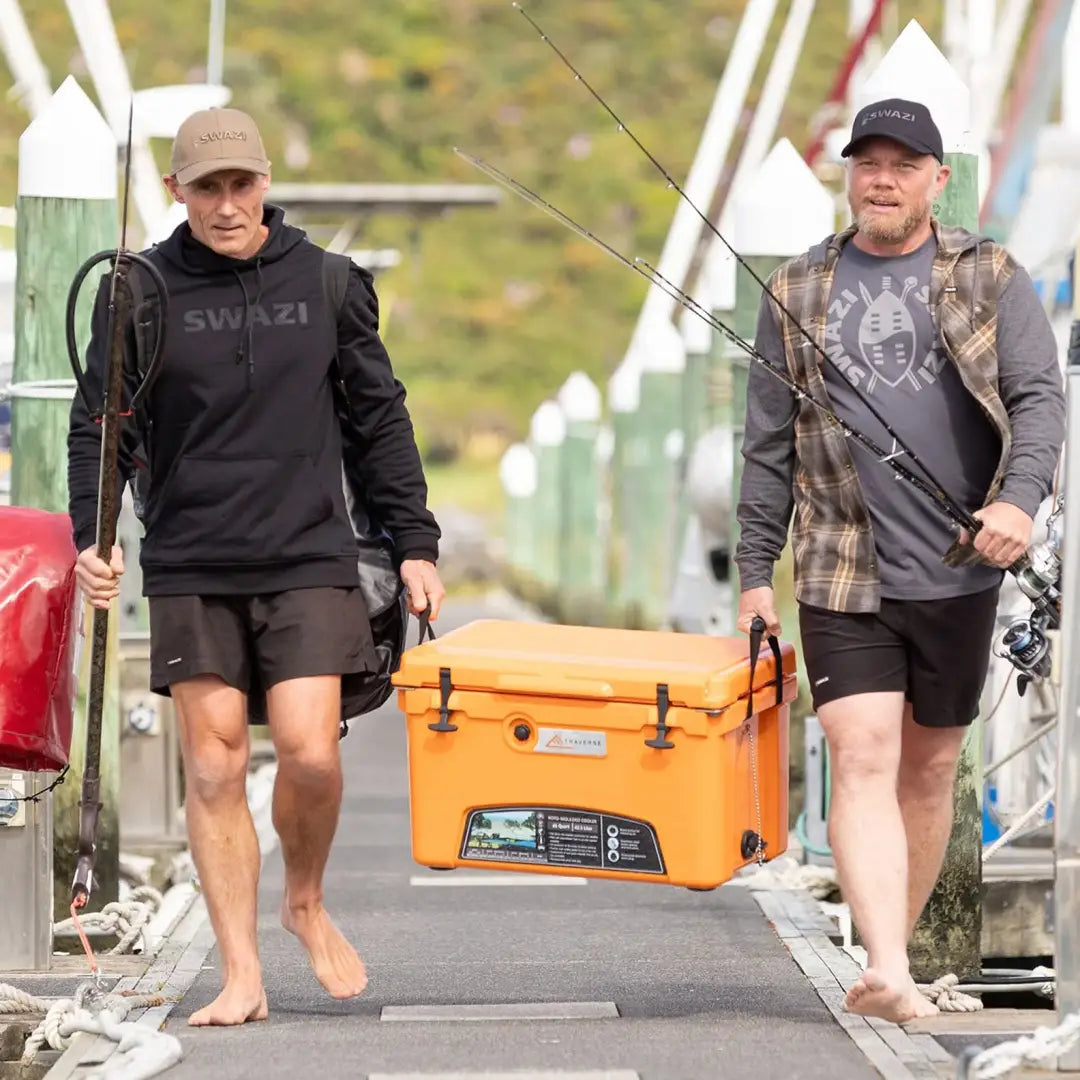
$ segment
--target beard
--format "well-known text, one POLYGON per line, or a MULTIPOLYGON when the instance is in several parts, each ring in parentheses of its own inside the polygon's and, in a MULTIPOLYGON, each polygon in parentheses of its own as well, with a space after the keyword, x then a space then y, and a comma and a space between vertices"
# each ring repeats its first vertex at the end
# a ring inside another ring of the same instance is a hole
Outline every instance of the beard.
POLYGON ((928 200, 919 207, 908 208, 901 215, 886 217, 868 210, 861 211, 855 215, 855 222, 859 230, 877 243, 894 244, 899 243, 907 239, 929 218, 932 203, 928 200))

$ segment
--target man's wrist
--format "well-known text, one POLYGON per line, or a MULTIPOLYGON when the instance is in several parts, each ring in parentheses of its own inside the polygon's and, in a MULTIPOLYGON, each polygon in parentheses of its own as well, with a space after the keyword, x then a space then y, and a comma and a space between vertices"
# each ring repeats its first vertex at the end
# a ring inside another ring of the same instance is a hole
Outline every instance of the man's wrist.
POLYGON ((1013 481, 1003 486, 997 497, 992 501, 1006 503, 1015 506, 1024 512, 1029 518, 1034 519, 1043 500, 1042 489, 1035 482, 1013 481))
POLYGON ((745 592, 759 588, 773 588, 773 576, 771 567, 755 567, 738 568, 739 586, 740 592, 745 592))
POLYGON ((433 565, 437 565, 438 556, 436 551, 432 549, 421 549, 412 548, 401 554, 399 562, 402 564, 409 561, 423 561, 433 565))

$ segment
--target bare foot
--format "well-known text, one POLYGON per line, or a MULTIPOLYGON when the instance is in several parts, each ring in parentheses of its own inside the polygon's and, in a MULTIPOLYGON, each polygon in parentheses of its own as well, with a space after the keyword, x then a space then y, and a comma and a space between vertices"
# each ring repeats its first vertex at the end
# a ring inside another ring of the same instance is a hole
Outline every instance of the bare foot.
POLYGON ((286 930, 298 937, 307 950, 314 973, 326 990, 335 998, 342 999, 357 996, 363 992, 367 985, 366 969, 357 952, 336 927, 321 904, 312 909, 294 909, 289 906, 286 897, 282 903, 281 920, 286 930))
POLYGON ((265 992, 260 983, 253 986, 227 981, 222 993, 209 1005, 193 1013, 187 1022, 191 1026, 220 1026, 238 1025, 250 1021, 266 1020, 268 1013, 268 1006, 265 992))
POLYGON ((869 967, 849 990, 844 1002, 845 1010, 862 1016, 877 1017, 896 1024, 906 1023, 914 1019, 938 1015, 939 1009, 920 993, 910 976, 903 979, 890 980, 869 967))

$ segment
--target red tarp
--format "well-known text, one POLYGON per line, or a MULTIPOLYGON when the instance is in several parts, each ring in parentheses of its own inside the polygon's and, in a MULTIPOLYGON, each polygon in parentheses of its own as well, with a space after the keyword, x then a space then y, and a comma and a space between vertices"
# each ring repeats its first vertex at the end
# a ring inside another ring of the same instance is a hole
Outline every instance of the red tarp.
POLYGON ((76 675, 74 671, 77 603, 74 569, 76 555, 68 516, 25 507, 0 507, 0 766, 27 771, 59 771, 68 761, 71 741, 76 675))

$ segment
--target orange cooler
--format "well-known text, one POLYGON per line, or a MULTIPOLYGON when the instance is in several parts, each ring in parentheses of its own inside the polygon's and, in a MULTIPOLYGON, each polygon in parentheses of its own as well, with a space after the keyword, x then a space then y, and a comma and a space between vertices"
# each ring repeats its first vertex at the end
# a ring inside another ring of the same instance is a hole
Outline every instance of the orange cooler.
POLYGON ((753 665, 748 639, 481 619, 406 651, 393 679, 407 723, 413 857, 419 864, 438 869, 469 867, 645 881, 707 890, 726 882, 742 865, 782 854, 788 839, 789 704, 798 693, 794 649, 784 642, 762 651, 753 665))

